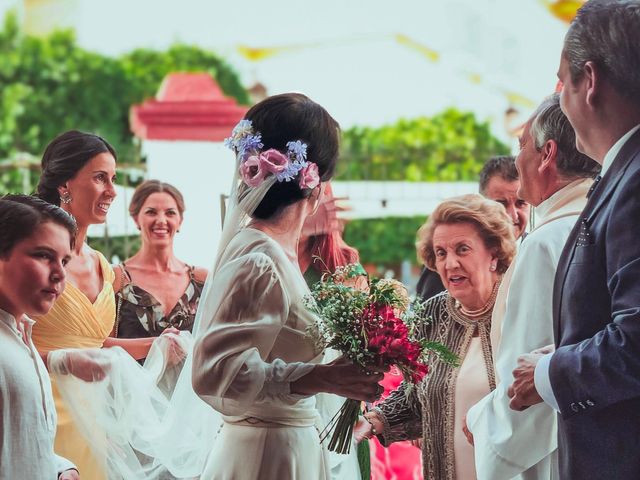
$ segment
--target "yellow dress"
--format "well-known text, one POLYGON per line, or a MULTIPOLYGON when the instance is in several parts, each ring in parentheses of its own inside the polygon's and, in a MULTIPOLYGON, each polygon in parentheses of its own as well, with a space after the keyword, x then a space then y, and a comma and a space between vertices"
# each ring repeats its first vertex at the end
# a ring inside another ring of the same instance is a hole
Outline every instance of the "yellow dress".
MULTIPOLYGON (((57 300, 47 315, 33 318, 37 321, 33 327, 33 341, 39 352, 68 348, 101 348, 112 330, 116 312, 113 285, 115 274, 104 256, 97 251, 99 258, 103 281, 103 286, 93 305, 89 300, 78 288, 67 282, 64 292, 57 300)), ((52 380, 53 392, 58 421, 55 443, 55 453, 71 460, 78 468, 83 479, 96 480, 106 478, 104 465, 92 455, 88 445, 76 427, 70 414, 66 409, 54 381, 52 380)))

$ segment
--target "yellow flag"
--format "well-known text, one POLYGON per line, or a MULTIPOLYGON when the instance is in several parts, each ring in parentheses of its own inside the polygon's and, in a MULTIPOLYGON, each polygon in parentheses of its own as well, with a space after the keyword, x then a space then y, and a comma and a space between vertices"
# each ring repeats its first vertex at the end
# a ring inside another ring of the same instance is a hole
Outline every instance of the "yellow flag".
POLYGON ((413 49, 421 54, 431 61, 436 62, 440 59, 440 54, 436 51, 430 48, 415 41, 409 37, 405 35, 401 34, 396 34, 395 37, 396 41, 402 45, 406 46, 413 49))

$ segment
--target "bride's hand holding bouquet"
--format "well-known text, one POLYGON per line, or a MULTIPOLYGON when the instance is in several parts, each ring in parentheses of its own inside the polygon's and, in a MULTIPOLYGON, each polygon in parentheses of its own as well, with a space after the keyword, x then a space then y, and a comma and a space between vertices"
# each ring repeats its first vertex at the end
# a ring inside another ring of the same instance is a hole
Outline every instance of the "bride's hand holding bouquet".
POLYGON ((372 402, 378 400, 384 389, 379 383, 383 378, 383 373, 389 368, 379 367, 363 368, 343 356, 327 364, 316 365, 313 371, 291 384, 292 393, 304 395, 311 395, 321 392, 330 393, 343 397, 352 398, 359 401, 372 402))

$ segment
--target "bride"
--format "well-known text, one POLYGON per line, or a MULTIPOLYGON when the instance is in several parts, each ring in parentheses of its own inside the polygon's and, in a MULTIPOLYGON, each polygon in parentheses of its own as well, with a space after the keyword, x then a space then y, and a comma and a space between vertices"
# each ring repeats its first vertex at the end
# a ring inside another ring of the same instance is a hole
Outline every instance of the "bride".
POLYGON ((382 391, 380 371, 364 371, 343 359, 322 363, 332 352, 322 352, 313 344, 307 331, 314 323, 302 300, 309 292, 298 265, 297 246, 305 218, 316 210, 325 183, 332 177, 338 155, 339 124, 320 106, 301 94, 285 94, 271 97, 252 107, 234 130, 228 143, 236 152, 237 169, 215 265, 205 285, 194 323, 194 344, 188 332, 179 336, 184 351, 190 353, 170 399, 156 385, 168 373, 169 344, 155 341, 143 368, 119 347, 106 349, 111 368, 105 381, 86 384, 53 365, 51 369, 65 401, 97 457, 105 459, 110 479, 155 480, 194 478, 205 480, 318 480, 359 478, 356 456, 329 454, 320 442, 319 433, 339 409, 343 396, 368 402, 377 399, 382 391))
POLYGON ((365 372, 344 359, 321 365, 323 351, 317 350, 307 333, 313 321, 302 300, 309 292, 298 265, 297 248, 305 218, 317 208, 324 184, 333 175, 338 154, 339 126, 322 107, 301 94, 284 94, 271 97, 252 107, 235 129, 227 143, 236 151, 240 176, 231 217, 226 223, 215 269, 209 280, 206 295, 200 306, 199 323, 193 355, 193 388, 202 399, 223 415, 224 422, 218 440, 209 456, 202 479, 330 479, 330 466, 319 440, 320 424, 315 395, 324 392, 365 401, 375 400, 382 390, 378 384, 382 377, 378 372, 365 372))

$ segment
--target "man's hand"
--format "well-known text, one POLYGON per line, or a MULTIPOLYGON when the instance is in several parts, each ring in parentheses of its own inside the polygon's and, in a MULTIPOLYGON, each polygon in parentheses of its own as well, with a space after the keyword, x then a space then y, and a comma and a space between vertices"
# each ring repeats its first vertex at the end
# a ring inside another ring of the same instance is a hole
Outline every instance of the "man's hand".
POLYGON ((542 354, 542 355, 555 352, 555 344, 551 344, 531 351, 531 354, 542 354))
POLYGON ((70 469, 63 472, 59 475, 58 480, 80 480, 80 476, 78 471, 75 469, 70 469))
POLYGON ((471 446, 474 446, 474 439, 473 435, 469 430, 467 425, 466 416, 466 414, 463 418, 462 425, 462 430, 468 442, 471 446))
POLYGON ((521 411, 533 405, 543 402, 542 398, 537 391, 535 386, 534 377, 535 368, 538 362, 543 355, 538 353, 532 353, 519 356, 517 363, 519 365, 513 371, 514 381, 509 387, 507 392, 510 399, 510 408, 519 411, 521 411))

